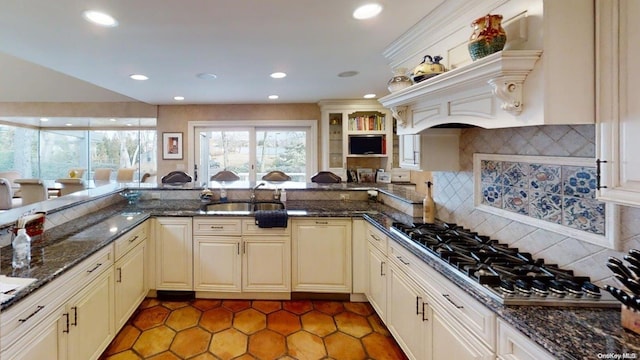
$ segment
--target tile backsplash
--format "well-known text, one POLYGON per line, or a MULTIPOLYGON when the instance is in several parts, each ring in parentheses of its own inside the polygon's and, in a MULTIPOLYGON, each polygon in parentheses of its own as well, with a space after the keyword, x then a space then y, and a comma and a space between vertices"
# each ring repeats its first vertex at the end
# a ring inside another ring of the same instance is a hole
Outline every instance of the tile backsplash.
MULTIPOLYGON (((476 209, 474 204, 473 153, 544 156, 595 157, 595 125, 581 125, 577 126, 544 126, 498 129, 471 128, 462 130, 460 145, 461 172, 434 172, 434 196, 437 207, 437 217, 445 221, 454 222, 531 253, 536 257, 575 271, 578 275, 588 275, 594 282, 615 284, 611 271, 605 265, 609 256, 621 258, 632 248, 640 248, 640 208, 620 207, 620 239, 623 247, 621 252, 594 245, 581 240, 476 209)), ((546 164, 540 163, 541 168, 536 169, 549 177, 542 176, 531 186, 539 188, 535 191, 554 193, 569 199, 575 195, 587 196, 587 187, 591 186, 591 177, 581 173, 581 169, 569 169, 564 176, 561 168, 542 168, 546 164), (568 185, 563 189, 566 180, 568 185)), ((508 184, 519 184, 523 174, 514 171, 508 180, 508 184)), ((522 205, 515 201, 512 210, 517 211, 522 205)), ((567 210, 573 205, 569 202, 567 210)))

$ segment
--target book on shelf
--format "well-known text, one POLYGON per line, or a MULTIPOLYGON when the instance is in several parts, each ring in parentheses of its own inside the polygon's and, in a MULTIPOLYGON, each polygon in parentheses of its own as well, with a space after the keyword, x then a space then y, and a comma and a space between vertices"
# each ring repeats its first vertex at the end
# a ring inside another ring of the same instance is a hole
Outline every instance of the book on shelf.
POLYGON ((377 115, 370 115, 366 116, 362 116, 352 117, 348 119, 348 129, 351 131, 380 131, 385 130, 385 116, 377 115))

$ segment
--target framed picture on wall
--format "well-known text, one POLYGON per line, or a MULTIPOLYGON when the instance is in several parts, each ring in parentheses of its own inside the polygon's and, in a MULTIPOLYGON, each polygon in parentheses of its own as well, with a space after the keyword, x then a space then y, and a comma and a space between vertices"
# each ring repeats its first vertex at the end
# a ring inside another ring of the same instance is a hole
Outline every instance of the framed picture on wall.
POLYGON ((163 159, 183 159, 183 132, 177 132, 175 133, 163 133, 163 159))

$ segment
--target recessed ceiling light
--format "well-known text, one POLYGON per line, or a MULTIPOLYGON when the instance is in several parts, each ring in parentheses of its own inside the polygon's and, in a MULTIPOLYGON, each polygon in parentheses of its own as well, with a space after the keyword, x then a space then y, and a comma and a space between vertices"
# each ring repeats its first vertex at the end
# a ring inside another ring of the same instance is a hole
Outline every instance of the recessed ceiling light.
POLYGON ((269 95, 268 98, 272 100, 278 99, 280 97, 277 95, 269 95))
POLYGON ((41 123, 42 122, 46 122, 50 120, 47 118, 40 118, 41 123))
POLYGON ((375 98, 376 96, 376 94, 371 93, 369 94, 365 94, 363 97, 367 99, 375 98))
POLYGON ((356 71, 346 71, 338 74, 338 77, 351 77, 356 75, 359 73, 356 71))
POLYGON ((278 79, 283 78, 287 76, 287 74, 283 72, 275 72, 270 75, 270 77, 278 79))
POLYGON ((72 126, 72 125, 73 124, 69 123, 64 124, 69 127, 72 126))
POLYGON ((380 4, 372 3, 370 4, 366 4, 359 7, 353 12, 353 17, 359 20, 368 19, 376 16, 382 11, 382 7, 380 4))
POLYGON ((177 101, 181 101, 185 99, 183 96, 174 96, 173 99, 177 101))
POLYGON ((217 75, 212 73, 199 73, 195 76, 197 77, 204 80, 212 80, 217 78, 217 75))
POLYGON ((115 122, 117 120, 115 118, 111 118, 110 120, 111 122, 115 122))
POLYGON ((127 123, 126 126, 132 126, 132 124, 131 123, 127 123))
POLYGON ((85 19, 95 24, 106 27, 114 27, 118 25, 117 20, 110 15, 103 12, 92 10, 88 10, 82 13, 85 19))
POLYGON ((142 81, 144 80, 148 80, 149 78, 147 76, 140 74, 134 74, 130 75, 130 78, 136 80, 142 81))

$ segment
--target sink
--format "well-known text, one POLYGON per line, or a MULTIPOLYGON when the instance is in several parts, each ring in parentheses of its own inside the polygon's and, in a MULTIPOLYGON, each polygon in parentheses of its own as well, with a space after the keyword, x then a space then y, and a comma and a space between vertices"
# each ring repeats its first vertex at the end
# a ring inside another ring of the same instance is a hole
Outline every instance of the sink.
POLYGON ((210 212, 252 212, 260 210, 276 210, 285 209, 285 204, 281 202, 261 201, 256 202, 252 204, 251 202, 247 201, 231 201, 233 202, 218 203, 214 203, 203 205, 203 211, 210 212))

